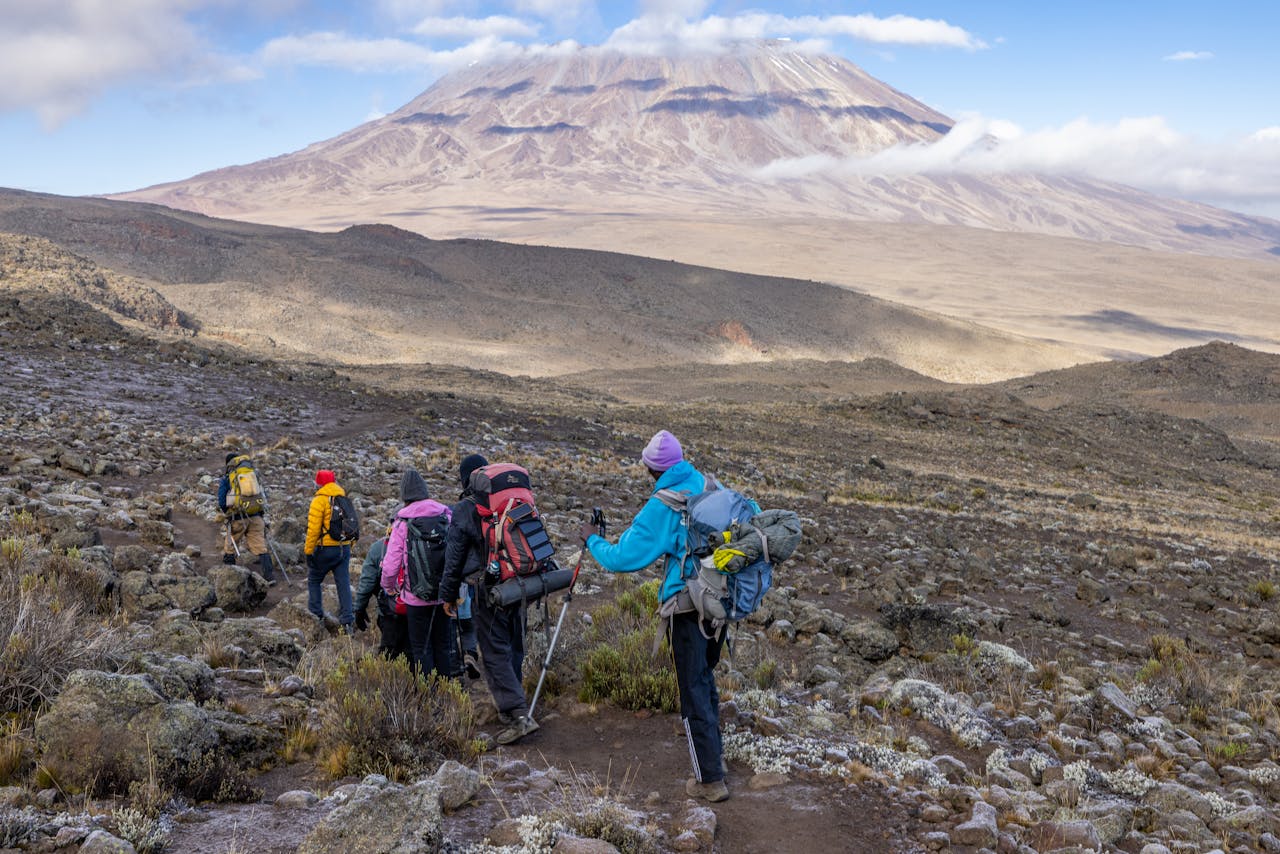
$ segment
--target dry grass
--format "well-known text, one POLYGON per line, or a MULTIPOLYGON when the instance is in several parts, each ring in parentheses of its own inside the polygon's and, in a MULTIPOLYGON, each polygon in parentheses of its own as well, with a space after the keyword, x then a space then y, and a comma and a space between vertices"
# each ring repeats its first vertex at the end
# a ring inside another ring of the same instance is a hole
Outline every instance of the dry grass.
POLYGON ((75 554, 51 554, 36 560, 29 551, 34 535, 12 533, 35 524, 9 519, 8 555, 0 565, 0 712, 24 712, 42 706, 55 696, 66 676, 75 669, 101 666, 114 658, 120 646, 119 631, 103 618, 109 606, 102 596, 100 585, 75 554))
POLYGON ((428 679, 414 674, 403 657, 390 660, 371 654, 342 664, 325 683, 326 696, 321 709, 320 739, 325 746, 320 765, 333 777, 379 773, 401 782, 435 767, 442 756, 468 761, 474 757, 474 719, 470 697, 457 682, 432 674, 428 679))

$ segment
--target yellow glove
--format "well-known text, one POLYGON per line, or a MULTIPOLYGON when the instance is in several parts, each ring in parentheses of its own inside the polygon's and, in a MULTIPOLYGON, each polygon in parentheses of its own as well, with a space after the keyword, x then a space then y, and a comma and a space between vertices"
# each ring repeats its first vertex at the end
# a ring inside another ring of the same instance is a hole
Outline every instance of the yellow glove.
POLYGON ((745 553, 737 549, 722 546, 714 551, 712 557, 717 570, 722 571, 726 571, 726 566, 737 557, 746 557, 745 553))

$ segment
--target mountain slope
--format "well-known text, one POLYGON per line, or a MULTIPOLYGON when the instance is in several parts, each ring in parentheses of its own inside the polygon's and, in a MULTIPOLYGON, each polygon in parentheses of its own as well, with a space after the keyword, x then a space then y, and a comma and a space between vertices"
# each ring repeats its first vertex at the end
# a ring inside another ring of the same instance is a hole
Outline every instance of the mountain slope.
POLYGON ((359 222, 390 220, 426 234, 518 236, 519 224, 584 217, 696 215, 703 217, 804 216, 880 222, 920 222, 1057 235, 1179 251, 1262 257, 1280 243, 1280 224, 1087 179, 1029 175, 818 176, 777 182, 759 178, 759 170, 775 161, 821 156, 843 159, 872 153, 894 145, 936 142, 951 128, 951 120, 837 57, 808 55, 777 43, 752 43, 727 54, 664 58, 585 49, 566 55, 479 66, 447 76, 397 112, 297 152, 119 196, 218 215, 297 226, 335 228, 359 222))
POLYGON ((0 191, 0 230, 43 237, 111 269, 144 279, 179 309, 198 320, 203 334, 356 364, 429 362, 487 369, 511 375, 547 375, 598 368, 675 367, 691 362, 738 363, 793 359, 848 360, 879 356, 925 374, 953 380, 988 380, 1077 363, 1087 358, 1069 348, 1026 340, 817 282, 746 275, 616 254, 467 240, 436 241, 387 225, 355 226, 338 233, 318 233, 228 221, 134 203, 0 191))

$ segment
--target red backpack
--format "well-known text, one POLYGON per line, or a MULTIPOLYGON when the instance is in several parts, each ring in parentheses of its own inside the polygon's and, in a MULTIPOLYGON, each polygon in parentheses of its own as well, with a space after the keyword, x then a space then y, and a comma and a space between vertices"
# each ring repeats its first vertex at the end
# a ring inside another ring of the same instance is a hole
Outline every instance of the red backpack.
POLYGON ((493 578, 495 563, 499 582, 543 572, 554 550, 534 502, 527 470, 514 464, 493 464, 477 468, 471 475, 469 485, 477 506, 488 555, 488 577, 493 578))

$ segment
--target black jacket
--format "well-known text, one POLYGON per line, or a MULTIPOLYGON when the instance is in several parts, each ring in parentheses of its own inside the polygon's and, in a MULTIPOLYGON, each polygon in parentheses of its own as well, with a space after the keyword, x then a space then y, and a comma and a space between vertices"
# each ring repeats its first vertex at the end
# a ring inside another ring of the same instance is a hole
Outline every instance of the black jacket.
POLYGON ((451 507, 451 521, 447 532, 445 558, 440 587, 440 598, 446 602, 456 601, 464 579, 482 572, 487 562, 487 548, 482 531, 480 517, 474 500, 466 495, 451 507))

